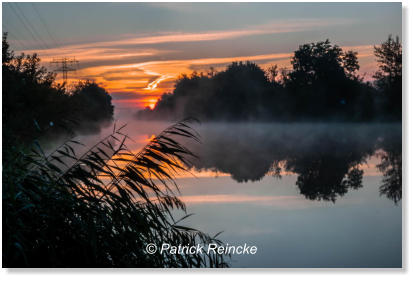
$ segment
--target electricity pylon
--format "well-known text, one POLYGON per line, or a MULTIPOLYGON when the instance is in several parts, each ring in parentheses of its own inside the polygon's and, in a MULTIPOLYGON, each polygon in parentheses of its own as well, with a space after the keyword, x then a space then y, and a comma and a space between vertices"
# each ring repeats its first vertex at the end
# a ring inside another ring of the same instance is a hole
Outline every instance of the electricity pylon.
POLYGON ((79 61, 76 60, 75 57, 73 59, 65 57, 61 58, 56 58, 52 59, 51 64, 56 64, 57 66, 58 67, 54 70, 57 71, 61 71, 62 73, 62 79, 66 86, 67 84, 67 76, 68 72, 72 71, 76 71, 79 61))

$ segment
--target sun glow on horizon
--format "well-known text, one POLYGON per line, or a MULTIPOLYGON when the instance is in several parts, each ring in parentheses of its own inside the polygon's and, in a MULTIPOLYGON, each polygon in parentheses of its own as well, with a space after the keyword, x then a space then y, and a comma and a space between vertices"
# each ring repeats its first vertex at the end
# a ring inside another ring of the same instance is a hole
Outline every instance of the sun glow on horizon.
MULTIPOLYGON (((181 74, 191 74, 196 68, 199 71, 207 72, 210 66, 214 66, 217 71, 224 70, 224 67, 234 61, 245 61, 247 60, 255 62, 265 69, 272 64, 276 64, 281 68, 285 67, 289 68, 292 53, 276 53, 244 56, 222 57, 208 58, 198 57, 190 59, 155 59, 149 56, 147 61, 134 63, 136 52, 130 56, 126 53, 122 55, 131 59, 123 61, 106 60, 97 65, 81 65, 79 70, 68 74, 68 84, 75 83, 79 80, 93 80, 108 91, 114 97, 114 101, 117 106, 132 108, 143 108, 148 107, 153 109, 162 94, 173 90, 175 80, 181 74)), ((371 45, 363 45, 361 46, 343 46, 344 50, 353 50, 357 51, 361 67, 360 74, 365 75, 365 79, 369 80, 376 66, 371 45)), ((42 57, 45 66, 49 67, 48 62, 51 58, 46 55, 42 57)), ((61 74, 58 73, 57 81, 61 83, 61 74)), ((85 55, 85 59, 89 60, 85 55)))
MULTIPOLYGON (((138 44, 135 49, 124 49, 121 45, 126 43, 126 39, 118 41, 104 42, 96 42, 88 44, 75 45, 45 50, 26 50, 27 53, 38 52, 45 67, 50 68, 50 62, 53 57, 69 54, 76 54, 76 58, 80 60, 80 68, 75 72, 68 73, 68 82, 72 83, 81 80, 93 80, 108 91, 114 98, 114 103, 123 108, 154 108, 158 99, 164 93, 172 91, 177 77, 182 74, 191 74, 195 69, 199 72, 207 72, 212 65, 218 71, 222 70, 229 64, 235 61, 251 61, 256 63, 264 69, 273 64, 277 64, 281 68, 290 68, 290 62, 294 49, 290 52, 256 53, 252 50, 247 55, 221 56, 209 56, 208 54, 195 52, 188 56, 182 57, 185 51, 150 47, 141 48, 138 44)), ((341 46, 345 50, 351 49, 357 51, 361 68, 360 72, 366 80, 370 79, 376 67, 372 45, 360 45, 358 46, 341 46)), ((229 39, 224 36, 219 38, 206 38, 206 41, 229 39)), ((190 39, 183 35, 183 42, 195 40, 193 35, 190 39)), ((58 73, 57 82, 61 81, 61 73, 58 73)), ((131 44, 136 43, 134 38, 131 38, 131 44)), ((251 30, 245 34, 251 35, 251 30)), ((227 36, 234 36, 223 32, 227 36)))
POLYGON ((373 53, 373 46, 379 44, 390 34, 401 35, 399 8, 397 3, 390 5, 390 22, 379 19, 375 14, 382 14, 385 8, 380 5, 348 4, 369 12, 354 14, 354 9, 346 9, 339 11, 336 5, 326 4, 311 5, 305 16, 302 9, 293 8, 298 4, 264 3, 234 3, 230 5, 222 3, 199 4, 190 4, 191 8, 187 10, 187 4, 175 3, 173 10, 166 2, 154 6, 143 3, 112 5, 69 3, 61 5, 66 7, 62 20, 54 15, 62 10, 57 4, 39 3, 39 11, 44 17, 39 20, 39 15, 33 10, 35 3, 18 3, 33 28, 27 30, 13 10, 15 4, 5 3, 3 7, 3 29, 10 34, 7 39, 15 53, 38 54, 42 65, 50 71, 57 72, 56 83, 62 83, 62 73, 56 70, 60 66, 50 64, 53 58, 74 57, 80 62, 77 71, 68 73, 68 86, 80 80, 91 80, 103 87, 112 95, 114 104, 122 108, 131 108, 142 109, 146 107, 154 108, 156 102, 163 94, 172 92, 177 78, 182 74, 191 75, 194 71, 208 73, 212 66, 217 71, 223 71, 226 66, 236 61, 250 61, 256 63, 264 70, 275 63, 280 68, 291 68, 291 59, 295 50, 302 44, 330 39, 331 43, 336 44, 346 50, 350 49, 357 52, 360 65, 359 75, 366 81, 371 81, 377 66, 373 53), (85 7, 93 9, 93 13, 86 12, 85 7), (66 24, 66 20, 74 18, 70 24, 66 24), (32 29, 39 32, 30 35, 32 29), (321 13, 321 9, 327 12, 321 13), (45 29, 49 25, 50 30, 45 29))
POLYGON ((148 99, 150 100, 146 100, 146 107, 148 107, 152 110, 153 110, 158 100, 159 99, 148 99))

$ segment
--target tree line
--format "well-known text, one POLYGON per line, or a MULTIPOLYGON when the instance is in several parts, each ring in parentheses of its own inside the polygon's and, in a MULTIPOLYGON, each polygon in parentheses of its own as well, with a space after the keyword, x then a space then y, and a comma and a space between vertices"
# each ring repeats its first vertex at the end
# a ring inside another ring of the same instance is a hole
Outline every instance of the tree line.
POLYGON ((378 63, 378 69, 373 77, 374 81, 366 81, 357 73, 360 67, 357 52, 344 50, 339 46, 332 44, 329 40, 301 45, 294 53, 291 62, 291 71, 285 68, 279 69, 277 64, 265 69, 252 62, 234 62, 221 71, 210 70, 207 74, 194 72, 190 75, 181 75, 176 81, 173 91, 162 95, 153 109, 147 108, 138 112, 137 117, 141 119, 179 119, 186 116, 192 116, 203 120, 250 121, 254 120, 267 121, 370 121, 377 120, 400 121, 402 113, 402 46, 398 37, 394 38, 390 35, 388 39, 379 46, 374 46, 374 54, 378 63))
POLYGON ((64 84, 56 83, 56 75, 40 65, 40 59, 37 54, 25 55, 27 54, 15 55, 7 41, 7 33, 3 34, 2 47, 3 103, 3 146, 9 142, 7 141, 28 144, 38 137, 48 138, 66 134, 72 135, 75 131, 84 133, 99 131, 102 124, 111 122, 113 115, 113 107, 110 96, 106 90, 92 81, 79 81, 72 89, 67 90, 64 84))

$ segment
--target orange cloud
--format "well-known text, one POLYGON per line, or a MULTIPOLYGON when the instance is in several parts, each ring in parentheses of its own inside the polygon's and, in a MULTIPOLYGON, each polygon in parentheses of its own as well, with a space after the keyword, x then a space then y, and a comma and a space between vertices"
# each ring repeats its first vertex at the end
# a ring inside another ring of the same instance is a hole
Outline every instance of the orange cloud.
MULTIPOLYGON (((213 57, 197 57, 196 53, 187 59, 174 59, 176 53, 183 55, 183 51, 177 50, 157 49, 156 47, 146 48, 150 44, 155 45, 176 42, 193 42, 225 40, 248 36, 304 31, 324 26, 349 24, 349 20, 341 20, 299 19, 297 20, 282 21, 247 27, 243 29, 197 32, 186 32, 157 34, 140 36, 132 35, 123 35, 117 40, 79 44, 74 44, 47 50, 26 50, 30 53, 37 52, 46 66, 50 68, 49 62, 56 57, 71 56, 75 55, 80 62, 78 71, 68 73, 69 83, 75 82, 80 79, 92 79, 107 89, 109 93, 135 93, 136 97, 115 102, 121 107, 136 107, 153 106, 155 101, 162 93, 171 91, 176 77, 180 74, 188 74, 196 70, 206 70, 211 66, 221 69, 226 65, 234 61, 244 61, 248 60, 256 62, 265 67, 275 63, 282 67, 289 67, 292 53, 278 53, 256 54, 241 56, 213 57)), ((358 48, 360 61, 364 63, 360 73, 369 72, 373 69, 374 63, 372 56, 368 51, 373 46, 358 46, 353 48, 358 48)))
MULTIPOLYGON (((256 62, 265 68, 272 64, 276 63, 281 67, 290 67, 290 60, 293 53, 272 53, 270 54, 209 58, 200 58, 177 60, 149 60, 137 63, 114 63, 110 60, 105 60, 103 65, 88 67, 79 70, 78 72, 69 74, 69 81, 75 81, 79 78, 88 79, 92 79, 99 83, 111 93, 119 92, 132 92, 137 94, 132 104, 127 104, 128 101, 121 102, 117 102, 119 106, 126 107, 138 107, 153 106, 156 100, 162 93, 171 91, 175 80, 178 75, 184 73, 189 74, 195 69, 203 69, 207 70, 210 66, 214 66, 219 69, 234 61, 244 61, 248 60, 256 62), (151 93, 151 97, 147 96, 151 93)), ((361 46, 356 46, 344 47, 345 51, 351 49, 357 51, 361 66, 360 74, 366 74, 367 78, 371 77, 375 70, 376 64, 371 45, 365 45, 361 46)), ((125 57, 129 54, 123 54, 125 57)))
POLYGON ((174 78, 174 76, 164 75, 160 77, 148 84, 146 88, 143 89, 148 90, 155 90, 161 82, 165 80, 170 78, 174 78))

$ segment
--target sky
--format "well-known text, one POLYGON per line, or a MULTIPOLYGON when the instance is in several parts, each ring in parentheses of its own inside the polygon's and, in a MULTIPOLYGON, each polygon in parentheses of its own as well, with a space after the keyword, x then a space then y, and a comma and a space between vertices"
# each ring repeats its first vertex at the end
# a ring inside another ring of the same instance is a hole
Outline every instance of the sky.
MULTIPOLYGON (((402 30, 401 3, 154 3, 50 3, 2 3, 2 28, 9 33, 8 38, 15 52, 38 53, 44 65, 52 71, 56 66, 50 63, 53 59, 66 57, 78 60, 77 70, 68 74, 70 82, 88 79, 93 80, 105 88, 113 98, 113 103, 119 108, 134 108, 153 107, 160 95, 173 90, 175 79, 181 74, 189 74, 195 71, 207 72, 211 66, 219 70, 234 61, 254 61, 264 68, 274 64, 289 68, 292 55, 299 45, 328 39, 344 49, 357 51, 361 68, 359 74, 369 81, 377 68, 372 47, 385 41, 390 34, 401 36, 402 30)), ((59 73, 57 78, 60 82, 63 77, 59 73)))

